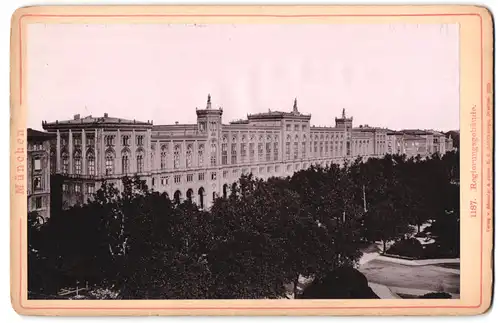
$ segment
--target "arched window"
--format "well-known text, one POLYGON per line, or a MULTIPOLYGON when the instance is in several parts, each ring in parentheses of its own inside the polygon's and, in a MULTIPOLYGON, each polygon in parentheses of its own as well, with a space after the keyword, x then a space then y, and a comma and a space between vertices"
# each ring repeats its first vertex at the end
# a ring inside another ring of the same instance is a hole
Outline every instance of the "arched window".
POLYGON ((137 168, 137 172, 140 173, 144 172, 144 152, 142 149, 138 149, 140 150, 137 150, 136 155, 137 168))
POLYGON ((177 169, 180 167, 180 146, 178 143, 174 148, 174 168, 177 169))
POLYGON ((210 156, 210 160, 211 166, 216 166, 217 162, 216 153, 217 155, 217 148, 216 143, 214 140, 211 144, 211 152, 210 150, 211 155, 210 156))
POLYGON ((50 168, 51 174, 55 174, 57 172, 57 168, 56 151, 53 149, 51 149, 50 152, 50 168))
POLYGON ((192 166, 192 152, 193 148, 192 144, 190 144, 187 146, 186 155, 186 167, 189 168, 192 166))
POLYGON ((204 164, 204 144, 199 144, 198 151, 198 166, 203 166, 204 164))
POLYGON ((95 175, 95 156, 93 150, 89 150, 87 153, 87 174, 92 176, 95 175))
POLYGON ((198 195, 200 208, 204 209, 204 199, 205 191, 203 187, 200 187, 198 191, 198 195))
POLYGON ((155 165, 154 160, 155 162, 155 156, 156 152, 155 149, 155 145, 153 144, 151 145, 150 158, 150 163, 149 167, 151 170, 155 169, 155 165))
POLYGON ((108 175, 112 175, 114 172, 114 157, 115 159, 114 152, 111 150, 107 150, 105 156, 105 174, 108 175))
POLYGON ((128 174, 130 171, 130 154, 128 150, 124 149, 122 152, 122 173, 124 174, 128 174))
POLYGON ((193 191, 192 189, 188 189, 186 193, 186 197, 189 202, 192 202, 193 191))
POLYGON ((222 165, 227 165, 228 161, 228 148, 227 137, 224 136, 223 138, 222 145, 222 165))
POLYGON ((160 164, 161 162, 160 168, 163 170, 167 168, 167 156, 168 146, 164 145, 161 148, 160 159, 161 157, 160 164))
POLYGON ((237 140, 236 136, 233 136, 231 146, 231 164, 233 164, 233 165, 237 163, 237 140))
POLYGON ((68 173, 69 163, 69 157, 67 153, 65 152, 63 152, 62 155, 62 172, 63 174, 67 174, 68 173))
POLYGON ((181 200, 181 193, 178 189, 174 194, 174 202, 178 204, 180 204, 181 200))
POLYGON ((223 198, 226 199, 227 197, 227 190, 228 186, 229 185, 225 184, 223 186, 223 198))
POLYGON ((291 138, 289 134, 286 139, 286 148, 285 152, 286 154, 286 158, 287 160, 291 159, 291 138))

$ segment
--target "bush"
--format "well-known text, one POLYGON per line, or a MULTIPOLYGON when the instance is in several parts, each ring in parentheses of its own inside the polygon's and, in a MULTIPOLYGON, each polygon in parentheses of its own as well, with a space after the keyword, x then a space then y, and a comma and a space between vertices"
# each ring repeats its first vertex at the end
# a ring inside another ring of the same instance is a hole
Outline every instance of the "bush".
POLYGON ((435 243, 426 245, 424 251, 424 257, 429 259, 450 258, 456 258, 460 257, 459 250, 455 250, 448 248, 445 246, 443 246, 437 242, 435 243))
POLYGON ((420 238, 424 238, 428 237, 428 234, 425 232, 417 232, 419 233, 415 234, 415 237, 420 238))
POLYGON ((418 240, 414 238, 409 238, 411 239, 406 239, 398 241, 392 246, 391 246, 387 252, 388 254, 419 259, 424 257, 424 248, 418 240))
POLYGON ((441 292, 435 292, 433 293, 428 293, 419 297, 419 298, 424 299, 451 299, 452 297, 449 293, 441 292))
POLYGON ((349 267, 341 267, 332 271, 320 279, 316 279, 307 287, 299 298, 304 299, 377 299, 379 298, 368 285, 368 281, 364 275, 356 269, 349 267))

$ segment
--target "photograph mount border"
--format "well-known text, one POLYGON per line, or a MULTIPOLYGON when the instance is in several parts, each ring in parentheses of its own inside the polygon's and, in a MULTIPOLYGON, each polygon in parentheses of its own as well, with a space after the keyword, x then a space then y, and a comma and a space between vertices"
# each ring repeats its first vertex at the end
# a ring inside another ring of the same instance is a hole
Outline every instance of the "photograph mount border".
MULTIPOLYGON (((19 45, 19 107, 23 102, 23 29, 23 18, 33 17, 52 18, 155 18, 182 17, 192 18, 215 17, 255 17, 288 18, 353 17, 418 17, 467 16, 474 16, 479 18, 480 30, 480 54, 481 84, 480 89, 481 121, 480 132, 482 137, 484 129, 483 111, 484 103, 483 93, 484 89, 484 70, 483 57, 484 53, 483 42, 483 19, 480 13, 447 13, 383 14, 41 14, 28 13, 20 15, 18 19, 19 45)), ((158 307, 106 307, 70 306, 66 307, 58 306, 24 306, 23 301, 23 280, 24 268, 23 255, 20 256, 19 303, 20 308, 30 310, 157 310, 277 310, 300 309, 309 310, 376 309, 419 309, 430 308, 434 309, 463 308, 480 308, 483 304, 483 244, 484 237, 483 232, 484 218, 483 203, 483 183, 481 183, 480 202, 481 209, 480 220, 480 282, 479 305, 440 305, 434 306, 426 305, 404 306, 293 306, 293 303, 288 306, 228 306, 222 307, 218 306, 204 307, 197 306, 179 307, 170 306, 158 307)), ((24 218, 20 217, 20 223, 19 242, 20 252, 25 252, 24 245, 25 238, 23 234, 24 218)), ((484 178, 484 150, 485 140, 481 140, 481 166, 480 177, 484 178)))

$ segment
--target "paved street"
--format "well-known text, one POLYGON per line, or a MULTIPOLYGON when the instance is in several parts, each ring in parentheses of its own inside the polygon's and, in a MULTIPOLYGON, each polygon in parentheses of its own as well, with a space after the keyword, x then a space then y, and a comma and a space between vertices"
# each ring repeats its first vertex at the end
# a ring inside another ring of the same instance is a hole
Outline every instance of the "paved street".
POLYGON ((364 274, 371 283, 381 284, 386 286, 407 289, 446 292, 452 294, 460 294, 460 276, 455 272, 445 271, 435 265, 419 266, 410 266, 375 259, 362 265, 359 270, 364 274))

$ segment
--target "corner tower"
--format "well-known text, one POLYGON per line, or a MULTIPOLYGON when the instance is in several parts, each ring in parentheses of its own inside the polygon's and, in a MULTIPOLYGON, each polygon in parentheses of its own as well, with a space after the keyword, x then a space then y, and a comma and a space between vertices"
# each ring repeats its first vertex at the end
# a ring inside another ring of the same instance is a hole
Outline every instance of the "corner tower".
POLYGON ((202 133, 206 134, 209 137, 218 137, 222 128, 222 115, 223 111, 222 108, 212 109, 211 97, 209 93, 207 100, 206 107, 205 109, 196 109, 198 130, 202 133))

